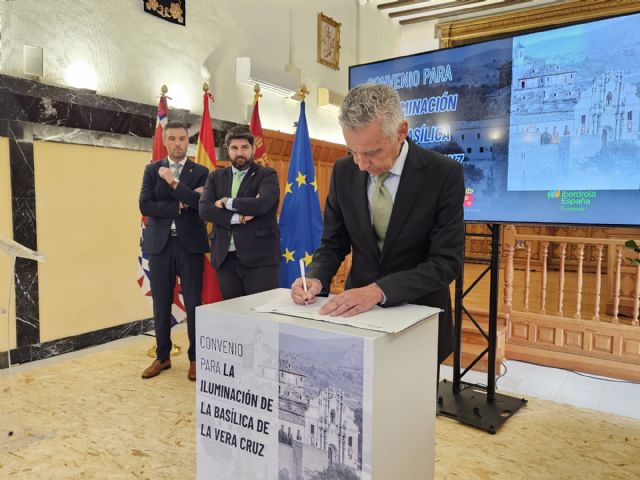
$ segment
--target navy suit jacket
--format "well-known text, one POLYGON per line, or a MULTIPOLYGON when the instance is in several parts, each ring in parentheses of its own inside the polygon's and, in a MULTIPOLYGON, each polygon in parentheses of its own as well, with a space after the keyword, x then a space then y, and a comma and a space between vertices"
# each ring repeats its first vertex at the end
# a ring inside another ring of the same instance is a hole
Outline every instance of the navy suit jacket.
POLYGON ((201 195, 193 190, 204 186, 208 173, 208 169, 187 159, 181 172, 179 182, 175 190, 159 176, 158 171, 161 166, 168 167, 170 160, 166 159, 148 164, 145 168, 139 200, 139 207, 142 214, 148 217, 147 224, 143 232, 142 247, 143 251, 149 254, 159 254, 165 246, 169 237, 172 222, 175 222, 179 241, 186 251, 192 253, 206 253, 208 249, 207 233, 205 225, 198 215, 198 203, 201 195), (179 209, 180 201, 188 208, 179 209))
POLYGON ((453 336, 449 284, 457 277, 463 257, 464 239, 463 202, 465 189, 463 169, 460 164, 443 155, 423 149, 409 141, 409 149, 398 187, 382 251, 378 249, 369 211, 367 192, 368 173, 360 171, 351 156, 338 160, 333 168, 329 192, 325 206, 322 239, 307 272, 308 277, 319 279, 326 290, 347 253, 352 250, 352 265, 345 284, 346 289, 362 287, 375 282, 386 295, 385 308, 406 302, 442 308, 445 312, 440 315, 439 362, 449 355, 453 348, 453 336))
POLYGON ((230 197, 233 178, 232 168, 216 169, 209 174, 200 200, 199 211, 202 219, 214 224, 214 230, 211 236, 211 263, 217 270, 224 261, 228 253, 232 233, 238 259, 243 266, 250 268, 280 265, 280 236, 276 216, 279 199, 279 184, 276 170, 252 162, 240 185, 237 196, 233 201, 233 211, 215 207, 214 202, 224 197, 230 197), (255 217, 245 224, 231 224, 233 213, 255 217))

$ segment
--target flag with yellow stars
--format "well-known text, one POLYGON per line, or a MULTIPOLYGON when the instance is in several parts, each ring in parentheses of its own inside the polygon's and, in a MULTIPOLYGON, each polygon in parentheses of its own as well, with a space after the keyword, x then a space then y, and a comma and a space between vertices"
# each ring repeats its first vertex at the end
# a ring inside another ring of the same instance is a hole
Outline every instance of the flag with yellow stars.
POLYGON ((281 244, 282 261, 280 271, 280 287, 289 288, 296 278, 300 277, 300 269, 299 260, 303 258, 306 268, 311 263, 313 253, 319 245, 322 231, 322 219, 318 195, 310 141, 305 112, 305 102, 302 101, 298 123, 293 145, 280 218, 281 244))

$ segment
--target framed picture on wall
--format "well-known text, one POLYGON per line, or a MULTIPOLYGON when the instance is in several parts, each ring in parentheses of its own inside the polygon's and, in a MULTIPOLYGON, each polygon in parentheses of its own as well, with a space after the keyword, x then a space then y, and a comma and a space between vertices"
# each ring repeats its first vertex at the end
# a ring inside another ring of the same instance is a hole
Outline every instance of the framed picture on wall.
POLYGON ((318 13, 318 18, 317 37, 318 35, 317 46, 317 62, 336 70, 339 70, 340 36, 340 30, 341 24, 322 13, 318 13))

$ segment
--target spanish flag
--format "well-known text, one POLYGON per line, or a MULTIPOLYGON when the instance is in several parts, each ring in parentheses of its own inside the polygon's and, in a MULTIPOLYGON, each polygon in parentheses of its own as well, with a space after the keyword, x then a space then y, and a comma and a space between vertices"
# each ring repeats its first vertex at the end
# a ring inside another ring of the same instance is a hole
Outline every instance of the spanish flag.
MULTIPOLYGON (((209 101, 214 101, 213 96, 209 91, 208 87, 205 83, 203 101, 204 105, 196 153, 195 162, 206 167, 211 171, 216 167, 215 145, 209 110, 209 101)), ((202 303, 207 304, 216 302, 222 300, 222 295, 220 289, 216 272, 211 264, 209 252, 204 257, 203 281, 202 296, 202 303)), ((212 225, 209 223, 207 227, 209 234, 211 233, 212 225)))
POLYGON ((255 148, 254 159, 258 164, 268 166, 268 157, 264 140, 264 135, 259 114, 258 98, 262 96, 260 93, 260 88, 257 83, 254 88, 255 95, 254 96, 253 110, 251 116, 249 128, 251 133, 254 137, 254 142, 255 148))

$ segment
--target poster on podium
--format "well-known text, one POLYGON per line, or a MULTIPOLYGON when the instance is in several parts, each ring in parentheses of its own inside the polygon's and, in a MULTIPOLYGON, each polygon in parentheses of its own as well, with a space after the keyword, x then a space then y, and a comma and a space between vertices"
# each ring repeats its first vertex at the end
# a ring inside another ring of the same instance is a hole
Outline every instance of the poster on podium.
POLYGON ((371 404, 372 372, 370 367, 373 343, 364 337, 286 323, 266 321, 241 314, 200 311, 198 319, 197 350, 198 367, 196 392, 197 479, 214 478, 292 480, 306 480, 312 478, 334 478, 371 479, 371 404))

